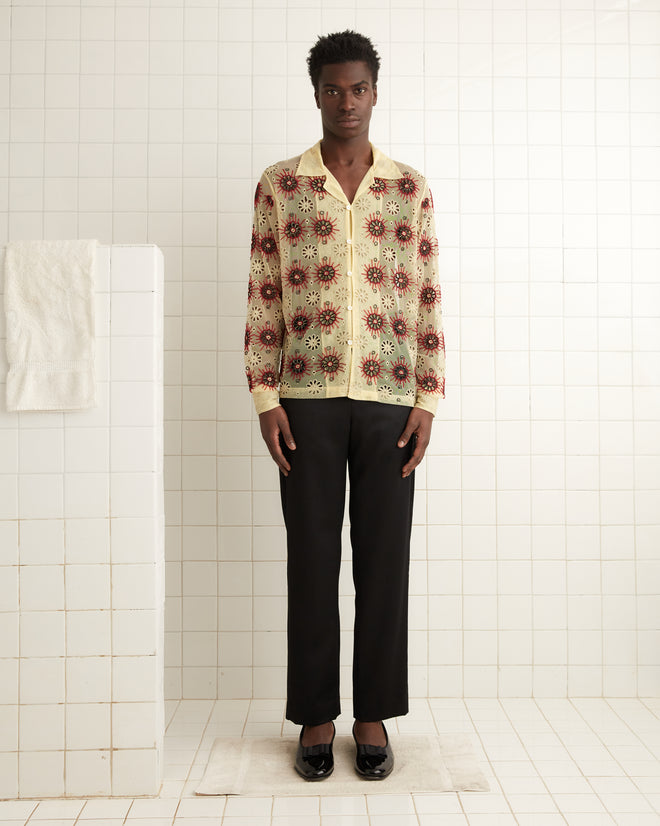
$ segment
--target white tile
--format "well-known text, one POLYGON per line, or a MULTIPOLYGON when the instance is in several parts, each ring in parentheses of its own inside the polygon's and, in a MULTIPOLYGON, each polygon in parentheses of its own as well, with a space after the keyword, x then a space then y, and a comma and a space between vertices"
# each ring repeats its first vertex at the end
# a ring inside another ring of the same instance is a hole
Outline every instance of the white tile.
POLYGON ((367 806, 370 817, 385 815, 405 815, 414 813, 414 806, 412 797, 410 795, 394 794, 369 794, 367 797, 367 806))
POLYGON ((178 801, 170 800, 145 800, 135 799, 128 813, 128 820, 143 818, 158 818, 174 816, 177 809, 178 801))
POLYGON ((112 737, 113 747, 125 749, 136 748, 155 748, 158 738, 158 719, 156 703, 113 703, 112 730, 112 737))
POLYGON ((38 801, 0 800, 0 819, 4 821, 16 821, 22 823, 27 819, 39 804, 38 801))
POLYGON ((232 817, 266 817, 270 818, 273 806, 273 798, 267 797, 260 798, 258 797, 250 798, 228 797, 224 815, 225 818, 232 817))
POLYGON ((110 566, 103 564, 93 564, 83 565, 71 564, 67 566, 66 579, 66 610, 105 609, 110 609, 110 566))
POLYGON ((88 565, 94 563, 104 563, 109 561, 109 524, 107 520, 99 518, 95 519, 78 518, 66 520, 66 560, 67 564, 76 563, 83 563, 88 565))
MULTIPOLYGON (((64 773, 64 751, 24 751, 19 753, 19 780, 22 793, 35 797, 54 797, 61 796, 64 791, 63 777, 64 773)), ((45 801, 48 805, 43 808, 44 819, 54 816, 47 813, 51 810, 54 814, 57 810, 65 819, 70 816, 72 820, 75 816, 68 813, 75 810, 75 805, 56 807, 49 804, 54 803, 65 803, 74 804, 74 801, 45 801)), ((83 801, 75 801, 81 808, 83 801)))
POLYGON ((109 795, 111 790, 110 750, 96 751, 87 749, 82 751, 67 750, 65 760, 66 773, 65 780, 66 793, 72 795, 109 795))
POLYGON ((160 783, 158 775, 158 763, 155 749, 118 749, 113 755, 112 795, 125 796, 134 794, 147 795, 152 795, 157 793, 160 783))
POLYGON ((81 657, 69 655, 66 660, 66 698, 68 703, 98 703, 109 702, 111 698, 111 665, 109 657, 95 656, 85 656, 81 657))

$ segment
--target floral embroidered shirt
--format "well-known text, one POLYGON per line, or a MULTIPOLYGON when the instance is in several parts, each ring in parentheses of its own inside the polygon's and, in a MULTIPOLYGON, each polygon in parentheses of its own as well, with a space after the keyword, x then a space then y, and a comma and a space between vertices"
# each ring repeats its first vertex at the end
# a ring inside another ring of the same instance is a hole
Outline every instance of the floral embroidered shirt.
POLYGON ((245 348, 246 375, 258 414, 279 405, 279 398, 327 398, 339 396, 421 408, 435 414, 438 401, 444 394, 444 338, 442 330, 440 287, 438 281, 438 253, 431 192, 424 177, 407 165, 393 161, 372 145, 373 162, 350 204, 335 176, 324 165, 319 142, 301 155, 266 168, 255 191, 245 348))

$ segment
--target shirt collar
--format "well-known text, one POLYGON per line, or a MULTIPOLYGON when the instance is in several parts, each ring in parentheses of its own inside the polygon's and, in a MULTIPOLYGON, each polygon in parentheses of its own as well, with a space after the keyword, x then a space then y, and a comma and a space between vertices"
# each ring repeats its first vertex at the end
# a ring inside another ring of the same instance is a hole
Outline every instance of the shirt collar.
MULTIPOLYGON (((346 201, 343 191, 330 171, 324 164, 319 140, 315 145, 304 152, 301 156, 296 173, 300 175, 326 177, 326 189, 346 201)), ((363 179, 363 183, 372 182, 375 177, 391 179, 397 179, 402 177, 402 173, 396 164, 387 156, 376 147, 370 143, 373 159, 372 165, 363 179)), ((361 183, 359 191, 363 188, 361 183)))

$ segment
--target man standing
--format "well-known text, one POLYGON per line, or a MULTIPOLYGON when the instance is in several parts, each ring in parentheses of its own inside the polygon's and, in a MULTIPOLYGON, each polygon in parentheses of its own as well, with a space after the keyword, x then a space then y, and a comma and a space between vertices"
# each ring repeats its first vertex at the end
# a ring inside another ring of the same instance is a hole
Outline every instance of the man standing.
POLYGON ((393 757, 383 720, 408 713, 407 656, 408 576, 415 468, 424 456, 438 399, 444 396, 444 352, 432 197, 425 178, 409 166, 391 160, 369 142, 369 123, 377 97, 379 58, 370 40, 350 30, 318 38, 307 60, 322 125, 323 139, 300 156, 271 165, 256 187, 245 345, 246 371, 265 442, 279 468, 283 511, 287 534, 288 624, 287 719, 302 725, 295 768, 307 780, 323 779, 333 771, 334 719, 340 714, 338 584, 347 466, 350 480, 349 510, 355 596, 353 699, 356 771, 366 779, 382 779, 392 771, 393 757))

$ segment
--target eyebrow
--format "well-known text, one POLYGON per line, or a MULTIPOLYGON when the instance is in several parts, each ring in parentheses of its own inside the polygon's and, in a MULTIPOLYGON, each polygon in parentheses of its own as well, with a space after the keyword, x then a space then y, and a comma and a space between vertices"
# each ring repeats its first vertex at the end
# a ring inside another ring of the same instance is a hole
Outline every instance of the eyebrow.
MULTIPOLYGON (((365 80, 360 81, 349 85, 353 87, 365 85, 368 85, 369 81, 365 80)), ((322 84, 323 88, 332 87, 336 88, 340 88, 338 84, 327 83, 322 84)))

